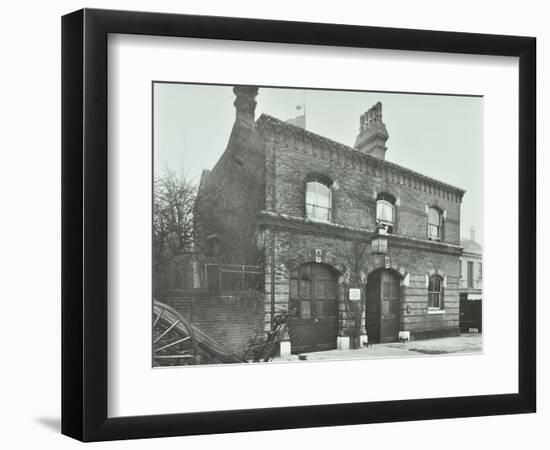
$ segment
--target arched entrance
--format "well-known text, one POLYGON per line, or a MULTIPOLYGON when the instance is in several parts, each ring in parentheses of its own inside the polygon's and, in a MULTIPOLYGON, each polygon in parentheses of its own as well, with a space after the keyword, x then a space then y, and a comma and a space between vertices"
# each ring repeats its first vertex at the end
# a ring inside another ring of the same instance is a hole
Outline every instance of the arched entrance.
POLYGON ((309 352, 332 349, 336 348, 338 309, 338 277, 336 271, 328 265, 316 263, 308 263, 302 265, 292 272, 290 282, 290 293, 289 308, 295 311, 295 315, 289 322, 289 334, 293 353, 309 352))
POLYGON ((400 278, 395 272, 385 269, 380 269, 373 272, 368 276, 366 294, 366 324, 369 341, 376 342, 390 342, 397 341, 398 337, 400 321, 400 299, 401 295, 400 282, 400 278))

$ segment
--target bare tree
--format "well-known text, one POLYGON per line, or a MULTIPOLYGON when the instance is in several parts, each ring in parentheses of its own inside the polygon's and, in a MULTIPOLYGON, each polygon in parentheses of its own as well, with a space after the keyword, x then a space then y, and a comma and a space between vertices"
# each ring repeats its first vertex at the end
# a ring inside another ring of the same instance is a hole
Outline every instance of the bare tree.
POLYGON ((191 253, 193 249, 193 214, 196 198, 196 187, 186 179, 183 173, 179 175, 172 171, 166 169, 162 176, 155 178, 154 183, 153 212, 153 267, 155 273, 160 273, 179 256, 191 253))

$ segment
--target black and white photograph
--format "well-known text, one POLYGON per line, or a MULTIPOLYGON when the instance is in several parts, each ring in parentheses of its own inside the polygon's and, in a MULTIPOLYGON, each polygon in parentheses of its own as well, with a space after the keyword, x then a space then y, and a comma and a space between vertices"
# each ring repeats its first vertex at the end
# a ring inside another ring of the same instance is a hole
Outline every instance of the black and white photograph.
POLYGON ((3 8, 2 133, 2 296, 5 314, 0 330, 3 344, 1 448, 73 450, 88 442, 94 449, 341 450, 381 448, 391 450, 544 449, 550 420, 550 390, 543 387, 550 374, 550 335, 543 324, 550 311, 545 274, 550 271, 549 207, 550 184, 544 174, 550 167, 550 127, 544 126, 550 106, 550 30, 544 2, 438 2, 434 0, 303 2, 133 0, 29 2, 7 2, 3 8))
POLYGON ((483 353, 483 97, 474 95, 310 89, 270 86, 197 84, 177 81, 152 81, 153 184, 152 227, 152 367, 173 367, 210 364, 274 363, 377 358, 431 357, 483 353))

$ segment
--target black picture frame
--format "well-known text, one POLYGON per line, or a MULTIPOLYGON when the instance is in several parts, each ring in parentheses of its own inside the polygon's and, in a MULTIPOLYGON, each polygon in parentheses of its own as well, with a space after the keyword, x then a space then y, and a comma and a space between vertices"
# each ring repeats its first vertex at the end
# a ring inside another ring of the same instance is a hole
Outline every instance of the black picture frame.
POLYGON ((62 17, 62 433, 83 441, 92 441, 339 425, 524 413, 536 411, 536 117, 536 38, 526 37, 326 24, 104 10, 84 9, 62 17), (294 406, 259 409, 108 418, 107 347, 107 197, 107 37, 111 33, 248 41, 489 55, 516 56, 519 60, 519 292, 509 294, 518 296, 519 324, 519 393, 328 405, 294 406))

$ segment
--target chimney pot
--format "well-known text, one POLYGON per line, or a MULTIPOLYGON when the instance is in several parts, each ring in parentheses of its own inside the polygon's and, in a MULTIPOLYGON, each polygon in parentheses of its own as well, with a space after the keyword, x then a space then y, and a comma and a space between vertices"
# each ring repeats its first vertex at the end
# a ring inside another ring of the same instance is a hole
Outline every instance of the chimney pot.
POLYGON ((236 121, 246 126, 253 127, 255 120, 255 108, 257 104, 255 99, 258 93, 258 87, 254 86, 234 86, 233 91, 236 96, 234 103, 236 110, 236 121))
POLYGON ((354 148, 365 153, 384 160, 387 148, 385 144, 389 136, 385 125, 382 120, 382 102, 378 102, 360 117, 360 128, 358 136, 357 136, 354 148))
POLYGON ((476 233, 475 227, 471 226, 470 231, 470 239, 473 241, 475 241, 476 233))

